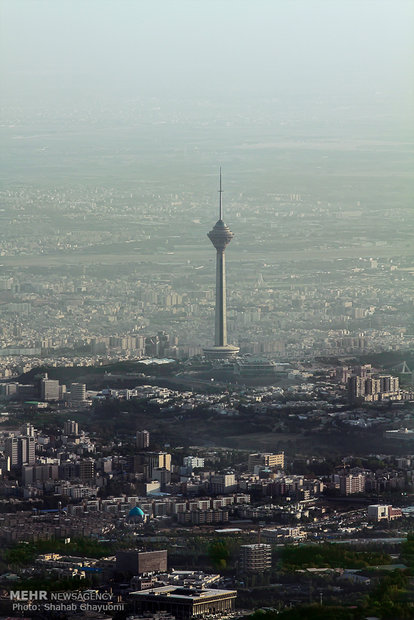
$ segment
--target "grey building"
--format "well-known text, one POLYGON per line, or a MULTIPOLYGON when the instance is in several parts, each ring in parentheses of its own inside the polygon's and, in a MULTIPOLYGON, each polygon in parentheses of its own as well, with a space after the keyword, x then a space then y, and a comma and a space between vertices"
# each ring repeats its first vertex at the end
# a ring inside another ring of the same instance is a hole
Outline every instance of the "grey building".
POLYGON ((34 465, 35 461, 35 451, 36 441, 33 436, 24 436, 20 437, 8 437, 5 441, 5 456, 10 458, 10 467, 20 467, 23 465, 34 465))
POLYGON ((270 569, 272 565, 271 545, 260 543, 262 544, 253 544, 243 545, 240 547, 239 566, 241 572, 248 573, 259 573, 264 572, 270 569))
POLYGON ((159 572, 165 572, 167 569, 167 551, 165 550, 145 552, 146 551, 132 550, 126 550, 116 552, 116 569, 118 572, 132 575, 141 575, 146 573, 159 572))
POLYGON ((190 620, 194 618, 202 618, 209 617, 214 614, 215 617, 219 617, 224 616, 234 611, 237 592, 233 590, 228 590, 201 588, 192 588, 178 587, 174 585, 165 586, 131 593, 134 606, 136 612, 150 612, 155 613, 159 611, 165 611, 170 613, 175 616, 176 620, 190 620))
POLYGON ((143 430, 141 431, 137 431, 136 434, 136 447, 141 450, 144 449, 148 448, 150 443, 150 434, 147 430, 143 430))
POLYGON ((60 388, 59 381, 50 379, 46 377, 41 380, 40 389, 40 396, 43 401, 58 401, 60 398, 60 388))

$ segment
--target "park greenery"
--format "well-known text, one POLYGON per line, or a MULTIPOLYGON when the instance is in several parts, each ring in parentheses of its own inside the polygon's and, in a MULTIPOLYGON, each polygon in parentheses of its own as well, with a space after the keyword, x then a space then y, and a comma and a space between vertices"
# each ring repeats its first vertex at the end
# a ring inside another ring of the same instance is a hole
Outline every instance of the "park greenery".
POLYGON ((211 562, 214 568, 218 570, 227 568, 229 557, 230 559, 230 552, 228 546, 225 541, 217 540, 210 544, 208 551, 208 555, 211 562))
POLYGON ((23 566, 32 563, 38 555, 49 553, 53 553, 65 555, 71 555, 83 557, 97 558, 98 559, 113 554, 120 545, 119 541, 115 544, 111 542, 102 542, 87 538, 75 538, 65 544, 65 540, 58 540, 48 541, 46 540, 28 543, 22 542, 18 543, 12 547, 4 550, 1 555, 2 562, 12 566, 23 566))
POLYGON ((410 577, 407 571, 395 570, 378 580, 369 594, 358 604, 346 605, 321 605, 315 604, 301 605, 281 611, 259 610, 248 617, 252 620, 364 620, 371 617, 381 620, 414 620, 414 605, 409 596, 410 577))
POLYGON ((301 606, 281 612, 275 611, 265 611, 259 610, 249 617, 252 620, 337 620, 356 620, 356 617, 353 612, 342 607, 334 606, 322 606, 314 604, 312 605, 301 606))
POLYGON ((401 557, 404 563, 412 570, 414 570, 414 533, 409 533, 405 542, 401 546, 401 557))
POLYGON ((291 546, 287 546, 280 552, 282 571, 291 571, 308 568, 338 568, 357 569, 375 566, 385 565, 391 563, 391 557, 387 554, 379 552, 369 551, 355 551, 344 545, 327 543, 317 545, 291 546))
MULTIPOLYGON (((334 568, 365 569, 371 577, 372 585, 369 593, 363 592, 354 602, 350 599, 340 606, 334 598, 322 606, 314 603, 303 604, 277 611, 259 610, 249 617, 255 620, 324 620, 364 620, 368 617, 375 617, 381 620, 414 620, 414 606, 410 598, 411 570, 398 570, 387 573, 369 568, 390 564, 392 560, 388 554, 369 550, 359 551, 347 546, 324 543, 317 545, 288 546, 283 549, 274 549, 274 559, 280 564, 256 583, 245 583, 244 595, 249 598, 254 591, 256 603, 264 604, 271 590, 266 590, 277 574, 277 581, 290 583, 299 578, 297 571, 309 568, 334 568)), ((191 536, 186 530, 177 530, 173 541, 153 541, 149 546, 153 548, 167 548, 174 565, 202 568, 208 572, 211 568, 223 574, 230 574, 235 570, 240 544, 247 542, 243 534, 225 539, 206 535, 191 536)), ((1 553, 2 562, 12 569, 18 570, 33 563, 38 555, 51 552, 66 555, 100 558, 111 555, 120 547, 120 541, 101 541, 84 538, 76 538, 65 544, 64 540, 19 543, 1 553)), ((36 577, 24 578, 22 582, 29 589, 43 588, 56 590, 75 589, 91 586, 91 577, 78 584, 74 579, 51 580, 47 574, 41 574, 36 577)), ((409 535, 407 542, 402 544, 402 557, 406 564, 412 567, 414 558, 414 535, 409 535)), ((301 579, 304 587, 310 587, 303 572, 301 579)), ((275 591, 276 596, 272 603, 280 605, 281 601, 275 591)))

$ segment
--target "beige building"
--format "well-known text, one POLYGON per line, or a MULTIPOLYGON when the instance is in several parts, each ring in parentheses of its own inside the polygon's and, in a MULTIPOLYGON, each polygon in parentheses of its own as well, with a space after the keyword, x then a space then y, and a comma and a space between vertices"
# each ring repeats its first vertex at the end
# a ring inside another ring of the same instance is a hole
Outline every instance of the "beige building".
POLYGON ((165 469, 163 470, 171 471, 171 454, 164 452, 145 452, 138 455, 137 456, 136 460, 143 466, 143 470, 146 475, 148 480, 152 480, 154 470, 165 469))
POLYGON ((262 540, 267 543, 282 543, 290 541, 296 541, 305 539, 307 535, 306 531, 298 527, 281 527, 277 528, 262 529, 261 534, 262 540))
POLYGON ((248 469, 250 472, 254 472, 256 467, 262 468, 264 467, 284 469, 284 452, 275 454, 271 453, 260 453, 250 454, 248 458, 248 469))
POLYGON ((361 473, 357 474, 349 474, 340 476, 340 491, 342 495, 347 495, 359 493, 363 493, 365 490, 365 475, 361 473))

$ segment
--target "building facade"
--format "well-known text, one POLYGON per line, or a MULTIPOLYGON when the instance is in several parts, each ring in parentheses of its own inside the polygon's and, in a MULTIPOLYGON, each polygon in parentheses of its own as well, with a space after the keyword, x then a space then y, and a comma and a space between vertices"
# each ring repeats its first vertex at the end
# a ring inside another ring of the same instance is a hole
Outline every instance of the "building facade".
POLYGON ((116 552, 116 570, 119 572, 134 575, 141 575, 146 573, 159 572, 163 572, 167 571, 167 551, 165 550, 145 552, 146 551, 130 550, 116 552))
POLYGON ((237 596, 237 592, 232 590, 226 590, 202 588, 191 588, 178 587, 174 585, 165 586, 137 592, 132 592, 131 597, 133 598, 135 611, 140 613, 147 612, 154 613, 160 611, 165 611, 175 616, 176 620, 190 620, 194 618, 204 618, 212 616, 213 614, 217 617, 233 612, 235 608, 235 601, 237 596))
POLYGON ((141 430, 143 431, 137 431, 136 434, 136 448, 140 450, 148 448, 150 444, 150 435, 149 431, 145 430, 141 430))
POLYGON ((263 467, 276 468, 284 469, 284 452, 275 454, 271 453, 260 453, 250 454, 248 458, 248 468, 249 472, 254 472, 256 467, 263 467))
POLYGON ((270 569, 272 565, 271 545, 262 543, 255 544, 241 545, 240 549, 239 564, 240 573, 261 573, 270 569))

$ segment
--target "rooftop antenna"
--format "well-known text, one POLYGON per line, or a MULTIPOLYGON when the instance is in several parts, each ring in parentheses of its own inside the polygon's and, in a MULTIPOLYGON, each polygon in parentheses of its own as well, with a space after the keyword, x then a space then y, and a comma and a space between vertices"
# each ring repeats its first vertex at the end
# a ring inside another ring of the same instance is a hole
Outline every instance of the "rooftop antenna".
POLYGON ((220 176, 219 195, 219 220, 222 220, 223 213, 222 202, 222 192, 223 194, 222 185, 222 174, 221 165, 220 167, 220 176))

